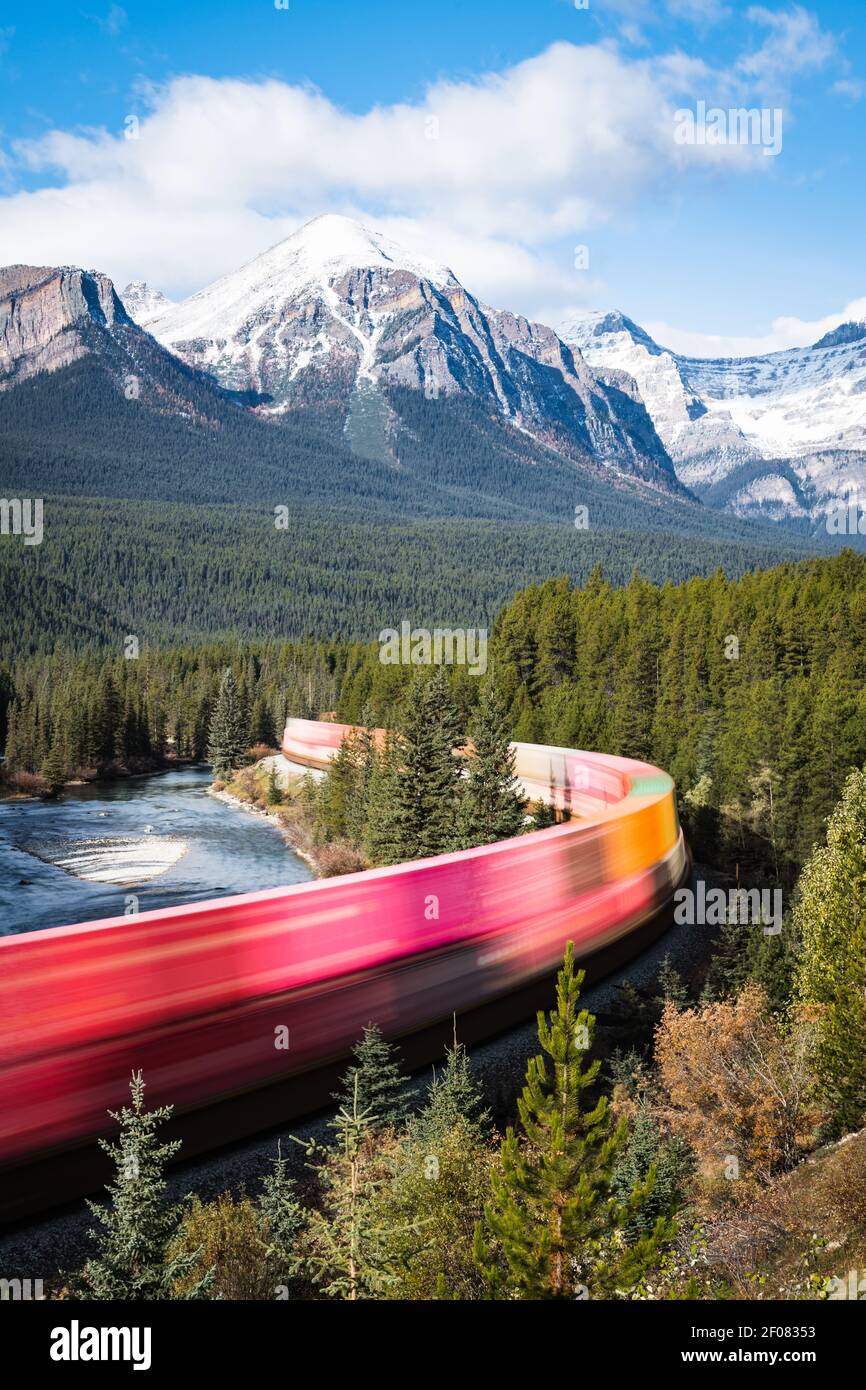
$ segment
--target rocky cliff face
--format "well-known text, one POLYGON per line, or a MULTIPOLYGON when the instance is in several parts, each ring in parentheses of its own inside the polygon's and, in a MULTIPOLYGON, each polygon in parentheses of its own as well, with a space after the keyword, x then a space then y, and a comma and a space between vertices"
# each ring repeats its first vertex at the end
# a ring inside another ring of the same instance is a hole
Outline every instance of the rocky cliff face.
POLYGON ((208 378, 199 376, 131 319, 107 275, 74 267, 37 267, 17 265, 0 269, 0 392, 37 376, 54 374, 86 360, 89 367, 133 407, 140 404, 198 423, 213 421, 236 409, 208 378))
POLYGON ((580 350, 595 370, 607 380, 615 371, 631 376, 681 479, 690 486, 715 482, 734 468, 760 456, 755 447, 726 411, 711 412, 688 378, 681 358, 657 345, 644 330, 617 311, 606 313, 589 313, 575 317, 559 326, 564 340, 580 350))
POLYGON ((109 333, 117 326, 131 323, 108 277, 97 272, 87 272, 74 267, 37 267, 17 265, 0 269, 0 389, 40 372, 53 371, 68 365, 92 349, 87 340, 90 329, 109 333))

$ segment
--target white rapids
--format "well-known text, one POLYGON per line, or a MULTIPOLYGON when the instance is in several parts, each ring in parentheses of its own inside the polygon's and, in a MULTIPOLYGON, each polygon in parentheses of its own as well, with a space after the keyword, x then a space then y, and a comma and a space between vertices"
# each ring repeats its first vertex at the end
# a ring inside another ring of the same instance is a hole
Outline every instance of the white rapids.
POLYGON ((174 866, 188 851, 188 842, 171 836, 159 837, 149 834, 136 837, 86 838, 25 846, 28 852, 76 877, 92 882, 132 885, 148 881, 161 875, 174 866))

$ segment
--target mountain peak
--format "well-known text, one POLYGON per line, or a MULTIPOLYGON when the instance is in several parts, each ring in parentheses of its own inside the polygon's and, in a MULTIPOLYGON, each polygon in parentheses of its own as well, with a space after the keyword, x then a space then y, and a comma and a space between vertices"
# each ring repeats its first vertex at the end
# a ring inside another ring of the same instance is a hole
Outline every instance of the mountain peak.
POLYGON ((151 287, 143 280, 136 280, 129 283, 121 293, 120 298, 129 316, 140 326, 144 326, 172 307, 172 301, 159 290, 151 287))
POLYGON ((620 310, 586 310, 575 312, 560 324, 557 331, 563 340, 579 347, 582 352, 585 347, 599 347, 612 341, 618 335, 623 335, 641 345, 655 355, 664 351, 643 329, 620 310))
POLYGON ((364 269, 405 270, 440 287, 455 280, 448 268, 403 247, 377 229, 368 227, 354 219, 336 214, 324 214, 315 218, 248 264, 249 268, 273 264, 292 274, 292 278, 302 278, 316 282, 329 282, 352 270, 364 269))
POLYGON ((403 248, 382 233, 347 217, 328 213, 314 219, 239 268, 158 316, 151 329, 162 342, 169 344, 213 336, 217 324, 222 337, 231 338, 246 325, 273 315, 289 304, 296 306, 330 294, 332 285, 357 270, 403 271, 440 289, 459 283, 447 268, 403 248))
POLYGON ((829 332, 812 346, 817 349, 843 346, 866 339, 866 322, 861 321, 857 322, 850 321, 842 324, 829 332))

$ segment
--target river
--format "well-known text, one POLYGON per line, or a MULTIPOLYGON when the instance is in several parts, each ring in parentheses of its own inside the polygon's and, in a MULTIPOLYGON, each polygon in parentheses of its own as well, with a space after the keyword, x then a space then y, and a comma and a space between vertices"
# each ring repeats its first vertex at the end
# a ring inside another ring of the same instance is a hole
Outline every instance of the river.
POLYGON ((303 882, 314 877, 307 864, 290 850, 274 823, 207 795, 212 774, 205 768, 181 768, 158 775, 66 789, 57 801, 0 801, 0 935, 117 916, 128 910, 146 911, 204 899, 303 882))

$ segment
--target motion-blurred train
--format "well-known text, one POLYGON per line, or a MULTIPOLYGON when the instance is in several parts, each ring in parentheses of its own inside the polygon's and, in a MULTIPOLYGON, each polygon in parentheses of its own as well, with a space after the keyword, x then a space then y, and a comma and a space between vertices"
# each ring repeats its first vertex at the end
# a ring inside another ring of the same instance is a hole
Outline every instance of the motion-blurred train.
MULTIPOLYGON (((304 1074, 345 1055, 371 1020, 390 1038, 407 1037, 442 1019, 474 1009, 554 971, 570 937, 581 960, 636 932, 670 900, 687 870, 687 854, 676 813, 673 783, 666 774, 642 762, 518 742, 515 768, 529 800, 543 800, 571 814, 566 822, 492 845, 397 866, 130 916, 0 937, 0 1180, 46 1156, 75 1150, 109 1128, 106 1112, 125 1103, 131 1070, 144 1070, 148 1105, 171 1103, 182 1113, 304 1074)), ((350 729, 339 724, 291 719, 281 745, 288 761, 310 770, 325 768, 350 729)))

